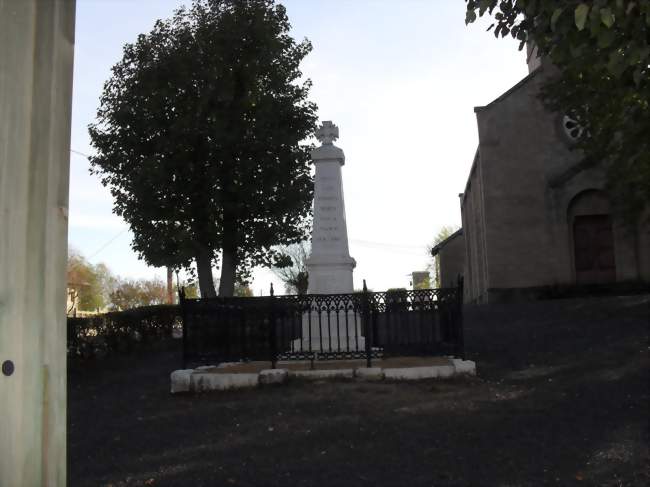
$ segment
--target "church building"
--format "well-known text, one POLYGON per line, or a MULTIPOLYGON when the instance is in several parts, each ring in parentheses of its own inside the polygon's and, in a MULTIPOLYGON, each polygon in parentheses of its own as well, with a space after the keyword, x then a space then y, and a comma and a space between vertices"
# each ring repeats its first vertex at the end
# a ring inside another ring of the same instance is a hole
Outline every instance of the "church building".
POLYGON ((628 225, 614 212, 605 187, 605 174, 602 168, 581 169, 581 152, 571 149, 581 134, 581 127, 567 115, 547 111, 537 96, 550 68, 529 54, 529 75, 488 105, 475 108, 479 142, 464 191, 459 195, 463 228, 434 248, 431 253, 439 255, 442 286, 453 285, 462 269, 466 303, 500 302, 543 297, 553 290, 593 284, 646 285, 650 283, 650 210, 646 210, 635 227, 628 225))

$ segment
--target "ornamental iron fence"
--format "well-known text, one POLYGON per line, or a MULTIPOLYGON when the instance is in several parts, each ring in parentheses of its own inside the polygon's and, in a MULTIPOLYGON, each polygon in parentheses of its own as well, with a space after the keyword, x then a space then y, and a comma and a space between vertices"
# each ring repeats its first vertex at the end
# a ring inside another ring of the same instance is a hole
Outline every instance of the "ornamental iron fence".
POLYGON ((447 355, 464 356, 462 312, 462 280, 456 288, 375 292, 365 291, 350 294, 273 296, 252 297, 188 299, 180 291, 180 302, 183 325, 183 356, 184 366, 246 361, 270 361, 274 369, 278 360, 312 360, 365 359, 369 367, 373 358, 402 355, 447 355))

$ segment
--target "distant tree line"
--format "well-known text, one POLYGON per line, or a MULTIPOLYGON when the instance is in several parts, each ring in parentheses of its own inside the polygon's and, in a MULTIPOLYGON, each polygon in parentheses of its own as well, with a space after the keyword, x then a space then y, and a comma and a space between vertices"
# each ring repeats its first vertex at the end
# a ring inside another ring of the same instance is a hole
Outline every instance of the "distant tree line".
MULTIPOLYGON (((118 311, 143 306, 162 304, 167 303, 167 285, 161 278, 124 278, 113 274, 105 263, 91 264, 82 254, 75 250, 69 251, 67 270, 67 284, 69 291, 73 293, 76 303, 76 308, 80 311, 118 311)), ((186 288, 186 296, 191 297, 198 297, 197 286, 190 282, 184 282, 180 284, 186 288)), ((173 296, 177 296, 176 285, 173 296)))
MULTIPOLYGON (((161 278, 125 278, 114 275, 105 263, 92 264, 77 250, 71 249, 69 252, 67 270, 67 284, 69 292, 72 292, 76 303, 76 309, 80 311, 120 311, 138 307, 162 304, 168 304, 168 292, 167 285, 161 278)), ((172 297, 175 304, 178 299, 178 285, 184 288, 186 297, 191 299, 200 297, 199 288, 194 279, 190 277, 173 285, 172 297)), ((237 283, 233 295, 240 297, 252 297, 253 293, 250 287, 237 283)))

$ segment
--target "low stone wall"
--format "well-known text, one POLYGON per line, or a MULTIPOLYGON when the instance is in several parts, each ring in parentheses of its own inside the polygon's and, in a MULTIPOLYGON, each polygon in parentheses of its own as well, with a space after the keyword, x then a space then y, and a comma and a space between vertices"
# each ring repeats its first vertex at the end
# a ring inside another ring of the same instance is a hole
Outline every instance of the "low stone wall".
POLYGON ((171 394, 193 392, 218 391, 255 387, 259 385, 282 384, 294 379, 313 380, 337 379, 378 380, 415 380, 445 378, 461 375, 476 375, 476 365, 473 361, 450 358, 439 364, 408 367, 373 367, 369 368, 361 366, 345 368, 323 368, 316 370, 301 370, 293 364, 287 364, 290 368, 263 369, 255 364, 225 363, 215 367, 209 366, 178 370, 171 373, 171 394))

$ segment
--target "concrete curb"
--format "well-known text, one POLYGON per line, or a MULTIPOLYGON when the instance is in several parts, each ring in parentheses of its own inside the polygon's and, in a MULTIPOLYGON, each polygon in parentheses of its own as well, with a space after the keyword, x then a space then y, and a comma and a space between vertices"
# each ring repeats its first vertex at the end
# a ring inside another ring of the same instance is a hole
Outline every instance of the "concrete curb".
POLYGON ((354 373, 355 377, 360 379, 367 380, 380 380, 384 379, 384 370, 380 367, 373 367, 369 368, 365 367, 361 367, 356 369, 355 369, 354 373))
POLYGON ((354 369, 333 369, 331 370, 319 370, 297 371, 289 371, 289 377, 295 378, 315 380, 338 378, 348 378, 350 379, 354 377, 354 369))
POLYGON ((189 392, 190 388, 191 376, 194 371, 193 369, 180 369, 182 370, 177 370, 171 373, 171 394, 182 392, 189 392))
POLYGON ((214 390, 225 390, 252 387, 259 385, 259 374, 255 373, 244 373, 226 374, 204 373, 200 372, 191 374, 190 387, 190 392, 200 392, 214 390))
POLYGON ((284 369, 268 369, 262 370, 259 374, 259 382, 261 385, 284 384, 288 379, 288 370, 284 369))
POLYGON ((390 368, 384 369, 384 375, 387 380, 418 380, 442 377, 450 377, 454 372, 454 368, 450 364, 445 366, 427 366, 403 368, 390 368))
POLYGON ((331 379, 386 380, 401 380, 406 381, 439 378, 449 378, 454 376, 471 375, 476 375, 476 365, 473 361, 450 358, 451 365, 443 365, 397 368, 365 367, 360 367, 353 369, 308 370, 300 371, 281 369, 266 369, 256 373, 214 373, 218 369, 222 370, 232 365, 227 363, 220 366, 206 366, 193 369, 183 369, 172 372, 170 376, 172 394, 187 392, 199 392, 217 390, 221 391, 234 389, 255 387, 261 385, 282 384, 291 379, 314 380, 331 379))
POLYGON ((451 360, 456 373, 456 374, 461 375, 469 375, 476 376, 476 362, 469 360, 465 360, 452 358, 451 360))

